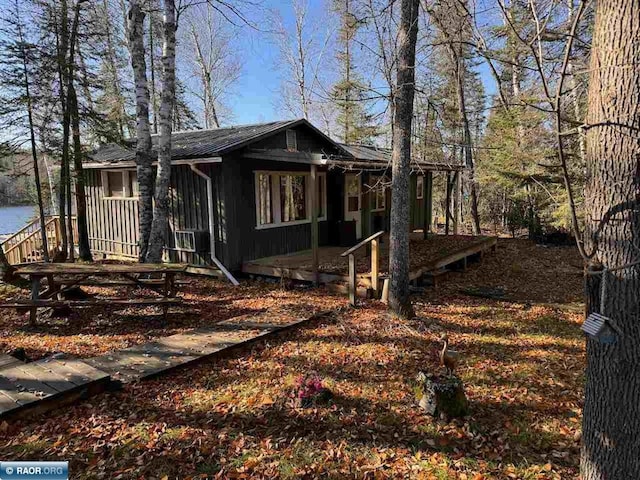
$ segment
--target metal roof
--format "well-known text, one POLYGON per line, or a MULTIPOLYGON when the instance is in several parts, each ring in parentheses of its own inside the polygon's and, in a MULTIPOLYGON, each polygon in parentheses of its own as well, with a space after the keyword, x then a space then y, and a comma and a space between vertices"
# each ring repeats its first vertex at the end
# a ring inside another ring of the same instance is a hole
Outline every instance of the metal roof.
MULTIPOLYGON (((354 158, 353 160, 348 158, 332 159, 332 163, 348 167, 368 169, 366 168, 384 169, 391 166, 392 154, 392 150, 387 148, 382 148, 374 146, 349 144, 338 144, 354 158)), ((417 171, 424 170, 460 170, 464 167, 459 164, 450 164, 442 162, 429 162, 422 160, 413 159, 411 163, 412 169, 417 171)))
MULTIPOLYGON (((391 150, 373 146, 337 143, 304 119, 297 119, 203 130, 178 131, 172 133, 172 161, 199 159, 210 159, 227 153, 285 129, 305 125, 334 145, 340 154, 332 156, 327 160, 327 164, 349 168, 380 170, 391 166, 391 150)), ((135 165, 135 139, 131 139, 122 144, 105 144, 89 155, 89 162, 84 166, 88 168, 107 168, 111 166, 122 168, 135 165)), ((413 170, 459 170, 463 166, 441 163, 431 163, 423 161, 412 161, 413 170)), ((154 156, 157 153, 159 134, 151 135, 154 156)))
MULTIPOLYGON (((196 130, 176 132, 172 132, 172 160, 203 158, 217 156, 243 146, 282 129, 289 128, 306 121, 302 120, 287 120, 282 121, 204 130, 196 130)), ((135 139, 127 141, 124 145, 114 144, 108 144, 101 146, 94 152, 90 156, 91 161, 105 165, 131 161, 135 161, 135 139)), ((159 138, 159 134, 153 134, 152 139, 153 149, 156 153, 159 138)))

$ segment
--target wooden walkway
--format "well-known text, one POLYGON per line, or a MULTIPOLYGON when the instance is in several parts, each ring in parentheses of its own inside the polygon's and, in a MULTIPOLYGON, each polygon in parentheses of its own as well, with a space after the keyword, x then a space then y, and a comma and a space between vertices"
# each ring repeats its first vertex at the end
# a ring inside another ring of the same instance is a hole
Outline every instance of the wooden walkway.
POLYGON ((159 375, 210 357, 221 351, 251 342, 266 335, 292 327, 318 316, 314 315, 308 318, 294 320, 287 323, 267 323, 258 321, 254 318, 231 319, 212 326, 162 338, 152 342, 109 353, 105 355, 81 360, 73 359, 45 359, 31 363, 23 363, 7 355, 0 355, 0 419, 32 416, 102 392, 107 389, 112 381, 128 383, 159 375))
POLYGON ((8 356, 3 356, 0 360, 4 365, 0 369, 0 418, 21 416, 25 413, 36 414, 58 407, 103 391, 107 387, 109 380, 109 375, 90 366, 82 361, 74 359, 54 359, 50 358, 30 363, 23 363, 8 356))

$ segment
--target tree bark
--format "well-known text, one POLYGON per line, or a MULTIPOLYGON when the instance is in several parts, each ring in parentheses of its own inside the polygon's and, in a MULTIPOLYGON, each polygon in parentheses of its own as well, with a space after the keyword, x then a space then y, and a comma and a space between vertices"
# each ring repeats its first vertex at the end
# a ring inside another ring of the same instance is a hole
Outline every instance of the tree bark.
POLYGON ((139 188, 139 261, 144 262, 147 256, 149 240, 153 218, 153 185, 152 148, 149 117, 149 92, 146 71, 146 64, 144 44, 144 21, 145 15, 138 0, 131 0, 128 16, 128 40, 132 66, 134 73, 136 105, 136 134, 137 138, 136 155, 137 176, 139 188))
POLYGON ((175 53, 176 43, 175 34, 176 30, 175 11, 175 0, 164 0, 163 29, 162 83, 159 129, 158 164, 155 185, 153 220, 149 242, 147 257, 148 262, 157 263, 161 262, 166 238, 169 204, 169 189, 171 169, 171 150, 172 118, 175 99, 175 53))
POLYGON ((77 98, 75 88, 72 84, 68 92, 72 121, 72 133, 74 152, 74 167, 75 183, 76 205, 76 211, 78 231, 79 258, 85 261, 93 261, 88 233, 87 218, 86 196, 85 191, 85 178, 82 163, 82 149, 80 133, 80 122, 77 98))
MULTIPOLYGON (((20 44, 21 51, 24 88, 28 118, 30 141, 32 155, 34 178, 36 189, 43 253, 43 258, 45 262, 49 262, 49 251, 48 240, 46 230, 46 219, 44 211, 44 206, 38 160, 38 156, 33 117, 33 108, 30 87, 30 80, 28 62, 28 57, 26 49, 26 42, 23 33, 22 26, 22 22, 19 17, 16 23, 20 44)), ((15 3, 16 15, 20 15, 18 0, 15 3)), ((6 261, 6 259, 3 252, 3 260, 6 261)), ((3 271, 7 270, 5 265, 3 271)))
POLYGON ((397 86, 394 125, 392 161, 392 195, 389 269, 390 273, 389 306, 394 313, 402 317, 409 318, 414 315, 409 296, 409 228, 410 224, 409 195, 410 164, 411 158, 411 133, 415 84, 415 56, 418 27, 419 0, 402 0, 401 9, 401 21, 398 34, 399 48, 397 78, 397 86))
POLYGON ((7 283, 11 283, 15 278, 14 274, 15 268, 9 263, 7 258, 2 247, 0 245, 0 280, 7 283))
MULTIPOLYGON (((69 123, 65 121, 65 114, 63 111, 63 150, 60 162, 59 182, 58 193, 58 204, 61 241, 60 258, 63 262, 67 259, 69 244, 67 233, 67 216, 66 197, 71 192, 67 192, 68 156, 65 157, 64 146, 64 137, 68 138, 69 123)), ((68 4, 66 0, 61 0, 60 5, 60 17, 56 23, 57 33, 56 31, 57 62, 58 74, 60 86, 59 88, 60 106, 65 111, 66 102, 65 87, 67 84, 67 72, 66 55, 68 43, 68 4)))
POLYGON ((587 180, 585 194, 586 215, 585 248, 591 259, 591 270, 612 269, 608 274, 587 275, 588 312, 600 311, 599 286, 603 276, 606 283, 606 294, 603 313, 620 332, 615 343, 605 344, 591 338, 587 339, 587 359, 581 466, 583 480, 619 480, 640 478, 640 331, 640 267, 635 263, 639 261, 640 237, 640 142, 637 137, 640 130, 640 74, 638 51, 640 43, 640 3, 636 0, 598 0, 591 57, 586 134, 587 180))

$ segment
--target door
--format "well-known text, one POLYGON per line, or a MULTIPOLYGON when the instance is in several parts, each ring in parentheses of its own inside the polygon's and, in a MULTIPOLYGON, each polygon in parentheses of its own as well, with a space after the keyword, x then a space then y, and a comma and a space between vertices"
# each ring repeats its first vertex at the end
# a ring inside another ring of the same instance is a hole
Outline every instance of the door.
POLYGON ((345 177, 345 216, 344 214, 345 221, 355 221, 356 237, 359 240, 362 236, 361 186, 360 177, 355 174, 346 174, 345 177))

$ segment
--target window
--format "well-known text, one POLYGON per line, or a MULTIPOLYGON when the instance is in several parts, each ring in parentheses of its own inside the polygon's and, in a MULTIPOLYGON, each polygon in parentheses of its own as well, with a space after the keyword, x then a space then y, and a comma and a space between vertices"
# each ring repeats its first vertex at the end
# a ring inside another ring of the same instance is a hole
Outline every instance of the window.
POLYGON ((347 183, 346 187, 347 203, 347 212, 356 212, 360 210, 360 180, 359 176, 355 175, 346 175, 345 179, 347 183))
POLYGON ((384 177, 371 177, 371 184, 372 194, 373 200, 372 211, 381 211, 385 210, 386 206, 386 186, 385 188, 386 178, 384 177))
POLYGON ((135 170, 116 170, 112 171, 102 171, 102 182, 103 194, 105 198, 137 198, 139 193, 137 174, 135 170))
MULTIPOLYGON (((311 183, 309 173, 291 172, 255 172, 256 212, 256 222, 257 228, 265 228, 283 226, 287 224, 306 223, 311 222, 311 183)), ((326 220, 326 173, 318 173, 317 179, 318 209, 318 220, 326 220)))
POLYGON ((418 175, 416 179, 416 199, 423 199, 424 189, 424 176, 420 175, 418 175))
POLYGON ((264 173, 260 173, 256 175, 257 187, 257 199, 258 225, 267 225, 273 223, 273 211, 272 206, 271 183, 271 175, 264 173))
POLYGON ((111 197, 125 197, 125 186, 122 172, 107 172, 108 186, 107 192, 106 196, 111 197))
POLYGON ((280 177, 280 198, 281 204, 282 222, 288 222, 307 219, 306 206, 307 201, 306 180, 305 175, 284 175, 280 177))
POLYGON ((297 142, 296 131, 294 130, 286 130, 286 142, 287 150, 292 151, 297 151, 297 142))

